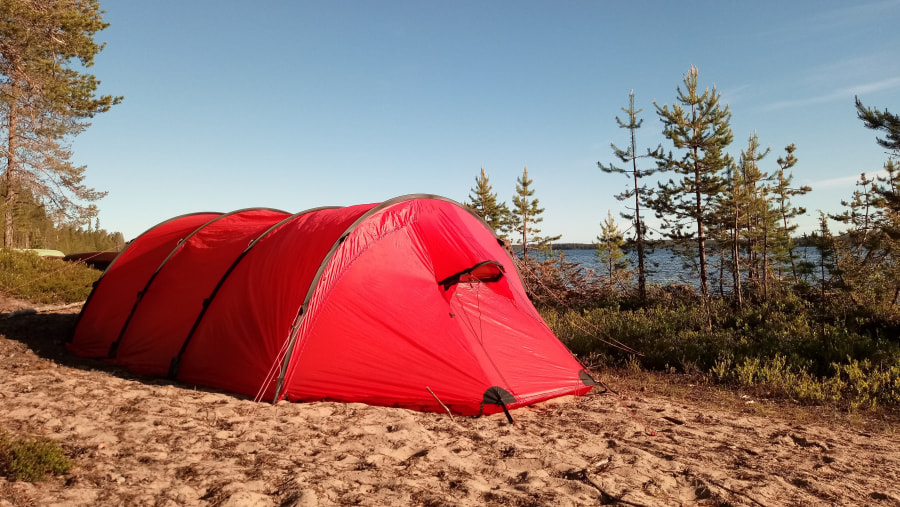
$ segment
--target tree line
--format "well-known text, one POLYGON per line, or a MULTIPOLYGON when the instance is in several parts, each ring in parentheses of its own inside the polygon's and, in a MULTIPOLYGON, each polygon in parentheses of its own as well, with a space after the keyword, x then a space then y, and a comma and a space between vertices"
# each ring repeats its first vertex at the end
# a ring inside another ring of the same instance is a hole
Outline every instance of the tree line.
MULTIPOLYGON (((81 252, 106 251, 120 251, 124 246, 125 240, 122 232, 109 232, 101 228, 99 220, 96 215, 96 206, 90 205, 91 213, 79 220, 54 220, 48 213, 46 207, 35 198, 27 188, 22 188, 18 194, 18 202, 17 211, 14 215, 14 247, 28 249, 45 249, 58 250, 66 254, 81 252)), ((0 189, 5 188, 0 182, 0 189)))
MULTIPOLYGON (((757 133, 751 134, 736 157, 727 152, 734 139, 729 106, 721 103, 721 94, 714 88, 700 88, 698 68, 692 66, 677 89, 673 105, 653 103, 668 147, 661 145, 638 152, 635 132, 644 125, 632 90, 623 118, 615 117, 617 124, 628 132, 628 143, 624 148, 611 144, 617 164, 597 162, 600 171, 626 176, 630 186, 615 198, 625 203, 627 211, 620 215, 629 222, 628 238, 610 214, 603 222, 596 243, 606 279, 625 280, 643 305, 647 297, 647 275, 653 268, 646 259, 650 249, 660 243, 681 254, 704 300, 716 294, 742 308, 747 298, 765 301, 784 290, 817 290, 821 298, 837 291, 857 304, 897 305, 900 295, 900 173, 893 159, 900 156, 900 120, 897 115, 866 106, 857 97, 856 110, 865 127, 886 134, 876 142, 889 153, 881 176, 872 177, 862 174, 850 199, 842 202, 843 211, 833 214, 820 213, 820 229, 802 238, 802 243, 818 247, 821 254, 815 266, 797 257, 797 218, 808 211, 793 201, 813 190, 809 186, 793 184, 793 171, 798 161, 795 143, 788 144, 772 164, 764 165, 772 150, 762 147, 757 133), (833 233, 828 224, 833 220, 847 227, 839 234, 833 233), (635 263, 629 262, 622 251, 627 245, 635 252, 635 263), (646 216, 652 213, 660 225, 652 230, 647 224, 646 216), (654 186, 646 184, 647 176, 660 175, 654 186)), ((466 203, 502 237, 521 244, 525 259, 534 247, 543 248, 560 237, 541 236, 537 225, 544 210, 539 208, 526 168, 517 183, 511 209, 498 199, 483 168, 466 203)))

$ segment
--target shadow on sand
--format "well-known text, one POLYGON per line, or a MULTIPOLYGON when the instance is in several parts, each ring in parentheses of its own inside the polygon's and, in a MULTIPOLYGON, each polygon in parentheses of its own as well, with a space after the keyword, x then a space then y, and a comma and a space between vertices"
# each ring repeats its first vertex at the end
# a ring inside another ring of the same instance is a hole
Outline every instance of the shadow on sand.
MULTIPOLYGON (((102 371, 120 378, 135 381, 149 385, 170 385, 177 388, 198 391, 227 394, 239 399, 250 399, 247 396, 185 383, 164 378, 136 374, 122 367, 98 358, 85 358, 77 356, 66 349, 65 345, 71 336, 78 317, 78 313, 28 313, 0 316, 0 338, 5 338, 13 342, 18 342, 36 355, 38 359, 48 360, 60 365, 87 371, 102 371)), ((4 364, 13 361, 20 365, 23 361, 21 356, 3 354, 3 347, 0 347, 0 369, 14 370, 14 365, 4 364)))

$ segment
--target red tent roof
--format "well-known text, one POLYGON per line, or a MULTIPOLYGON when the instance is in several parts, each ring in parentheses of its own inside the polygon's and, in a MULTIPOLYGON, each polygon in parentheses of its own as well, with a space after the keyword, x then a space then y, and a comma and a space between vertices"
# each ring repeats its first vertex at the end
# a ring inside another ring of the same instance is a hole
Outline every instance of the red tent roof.
POLYGON ((562 395, 586 393, 594 382, 545 324, 527 297, 512 258, 489 228, 466 207, 437 196, 406 196, 382 203, 338 208, 321 208, 295 214, 266 209, 248 209, 227 214, 201 213, 174 218, 149 230, 130 243, 102 276, 81 312, 69 349, 80 356, 103 357, 142 374, 167 375, 182 381, 254 396, 295 401, 336 400, 440 412, 442 403, 459 414, 492 413, 562 395))

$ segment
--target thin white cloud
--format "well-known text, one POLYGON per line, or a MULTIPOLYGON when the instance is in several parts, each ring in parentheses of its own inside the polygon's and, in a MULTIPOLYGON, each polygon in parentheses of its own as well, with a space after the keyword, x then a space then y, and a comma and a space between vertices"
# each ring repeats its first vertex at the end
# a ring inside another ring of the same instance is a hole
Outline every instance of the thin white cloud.
MULTIPOLYGON (((900 0, 884 0, 865 3, 856 1, 843 3, 846 5, 829 10, 821 10, 817 9, 807 15, 801 15, 797 23, 759 27, 755 35, 762 40, 792 40, 803 39, 813 36, 860 28, 864 29, 869 25, 880 20, 894 18, 900 6, 900 0)), ((810 3, 812 7, 818 3, 810 3)))
POLYGON ((727 90, 720 90, 723 98, 726 104, 731 105, 738 103, 747 95, 747 92, 753 89, 752 84, 743 84, 727 90))
POLYGON ((824 80, 846 79, 862 75, 870 75, 874 71, 880 71, 887 75, 894 74, 900 70, 900 66, 897 62, 893 52, 886 50, 868 52, 864 54, 859 54, 819 65, 807 71, 807 80, 812 83, 824 80))
POLYGON ((846 90, 854 95, 858 95, 866 93, 873 93, 891 89, 900 86, 900 76, 872 83, 862 84, 846 90))
POLYGON ((855 2, 850 5, 821 13, 815 23, 810 24, 820 29, 832 30, 843 26, 864 24, 874 19, 895 15, 900 5, 900 0, 886 0, 867 3, 859 3, 855 2))
POLYGON ((840 100, 848 99, 861 94, 873 93, 900 87, 900 76, 873 82, 861 84, 841 89, 822 95, 801 99, 780 101, 769 104, 761 108, 765 111, 769 111, 793 108, 825 103, 840 100))
MULTIPOLYGON (((861 173, 845 176, 819 181, 811 182, 806 182, 816 189, 827 188, 842 187, 853 188, 860 179, 861 173)), ((888 172, 882 170, 872 173, 865 173, 867 178, 873 180, 877 177, 886 177, 888 172)))

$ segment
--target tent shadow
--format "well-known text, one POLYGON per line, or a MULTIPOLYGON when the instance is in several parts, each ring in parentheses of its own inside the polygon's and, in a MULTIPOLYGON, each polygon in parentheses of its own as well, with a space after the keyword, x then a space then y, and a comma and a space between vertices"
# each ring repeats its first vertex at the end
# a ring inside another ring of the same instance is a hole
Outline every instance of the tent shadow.
MULTIPOLYGON (((34 353, 40 359, 51 361, 57 364, 86 371, 101 371, 120 378, 148 385, 163 386, 167 385, 182 389, 212 393, 224 394, 241 399, 250 399, 246 395, 238 394, 202 386, 198 386, 164 378, 137 374, 117 365, 109 363, 99 358, 83 358, 71 353, 66 349, 65 344, 70 337, 78 318, 78 313, 35 313, 0 318, 0 336, 12 341, 21 343, 34 353)), ((11 359, 0 356, 0 369, 11 359)))

